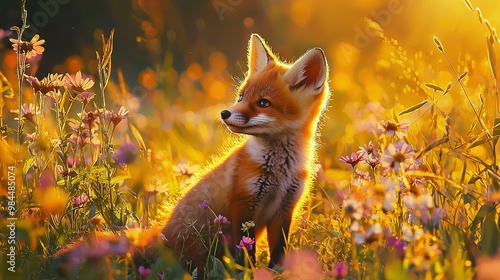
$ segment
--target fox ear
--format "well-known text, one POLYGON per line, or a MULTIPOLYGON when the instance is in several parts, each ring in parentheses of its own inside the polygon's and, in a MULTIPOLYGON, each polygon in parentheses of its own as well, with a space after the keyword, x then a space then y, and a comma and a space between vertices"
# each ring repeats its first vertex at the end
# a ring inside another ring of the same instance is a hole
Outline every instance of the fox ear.
POLYGON ((248 51, 248 63, 249 73, 251 74, 260 70, 266 67, 270 63, 275 61, 274 55, 272 53, 268 48, 263 39, 257 34, 252 34, 249 42, 248 51))
POLYGON ((315 94, 319 94, 322 90, 327 77, 327 64, 325 55, 322 49, 318 48, 315 48, 310 50, 297 60, 289 70, 285 74, 285 79, 292 91, 304 87, 310 87, 314 95, 315 94))

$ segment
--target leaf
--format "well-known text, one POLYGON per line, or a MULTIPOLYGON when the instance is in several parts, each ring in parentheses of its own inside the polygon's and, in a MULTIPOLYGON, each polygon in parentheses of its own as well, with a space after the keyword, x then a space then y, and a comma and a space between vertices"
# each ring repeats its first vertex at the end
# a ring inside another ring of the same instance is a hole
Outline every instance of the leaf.
POLYGON ((130 176, 128 175, 118 175, 120 176, 116 176, 111 179, 110 184, 111 185, 113 185, 130 178, 130 176))
POLYGON ((464 0, 465 3, 468 9, 470 9, 471 11, 475 11, 474 10, 469 0, 464 0))
POLYGON ((23 174, 27 174, 28 170, 32 167, 35 160, 35 158, 33 157, 29 157, 25 162, 23 168, 23 174))
POLYGON ((446 89, 443 94, 444 95, 445 95, 451 90, 452 84, 453 83, 449 82, 446 89))
POLYGON ((444 49, 441 43, 437 38, 438 37, 433 36, 435 37, 433 39, 437 47, 440 52, 444 53, 444 49))
POLYGON ((421 102, 415 105, 414 105, 400 113, 399 116, 403 115, 404 114, 410 113, 420 108, 425 105, 428 101, 429 100, 425 100, 421 102))
POLYGON ((485 136, 483 136, 479 138, 473 142, 469 145, 468 149, 472 149, 473 148, 481 145, 488 142, 491 139, 485 136))
POLYGON ((495 147, 499 139, 500 135, 500 118, 498 117, 494 119, 493 136, 493 146, 495 147))
POLYGON ((434 90, 435 91, 445 92, 444 91, 444 89, 434 84, 428 83, 423 83, 424 85, 425 86, 434 90))
POLYGON ((500 241, 500 236, 498 226, 495 220, 495 215, 496 215, 495 211, 490 211, 486 216, 483 225, 483 238, 481 242, 482 244, 482 248, 483 252, 491 256, 495 255, 499 249, 500 241))
POLYGON ((479 8, 476 8, 477 14, 478 14, 478 18, 481 24, 482 24, 484 20, 481 12, 479 8))
POLYGON ((467 76, 468 72, 468 70, 467 70, 459 76, 458 81, 460 81, 467 76))
POLYGON ((496 63, 496 56, 494 46, 494 40, 493 35, 490 35, 488 39, 487 37, 488 54, 488 58, 490 66, 490 68, 495 79, 495 81, 497 80, 496 63))
POLYGON ((474 231, 475 227, 485 219, 485 218, 491 210, 493 203, 489 202, 486 203, 480 207, 479 211, 477 212, 475 217, 470 227, 471 231, 474 231))
POLYGON ((139 131, 131 124, 129 124, 132 134, 134 138, 139 145, 142 150, 145 151, 147 150, 146 146, 142 137, 139 131))

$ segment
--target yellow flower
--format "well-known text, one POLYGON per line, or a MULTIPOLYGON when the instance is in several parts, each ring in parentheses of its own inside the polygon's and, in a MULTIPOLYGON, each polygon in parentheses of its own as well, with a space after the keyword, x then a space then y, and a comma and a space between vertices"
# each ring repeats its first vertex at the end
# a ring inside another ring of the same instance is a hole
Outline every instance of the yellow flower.
POLYGON ((31 40, 30 42, 22 41, 13 38, 9 39, 12 44, 13 44, 13 48, 15 52, 21 51, 21 53, 25 54, 27 59, 29 59, 43 53, 45 49, 41 46, 45 43, 45 40, 39 40, 40 35, 36 34, 31 40))
POLYGON ((82 78, 82 74, 79 70, 74 76, 67 74, 66 73, 65 80, 67 82, 67 86, 71 92, 75 95, 87 91, 93 87, 94 83, 94 81, 89 78, 82 78))

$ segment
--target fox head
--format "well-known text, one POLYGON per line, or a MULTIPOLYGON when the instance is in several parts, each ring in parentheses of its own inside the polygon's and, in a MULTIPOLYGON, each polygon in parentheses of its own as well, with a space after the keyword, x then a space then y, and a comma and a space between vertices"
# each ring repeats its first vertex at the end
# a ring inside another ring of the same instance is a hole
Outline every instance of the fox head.
POLYGON ((273 135, 304 130, 314 133, 320 116, 329 98, 329 90, 327 81, 328 73, 328 66, 324 52, 319 48, 315 48, 308 51, 293 64, 287 64, 282 62, 274 55, 261 37, 256 34, 252 34, 248 45, 248 71, 245 79, 238 90, 236 103, 227 109, 221 112, 221 118, 232 132, 251 135, 273 135))

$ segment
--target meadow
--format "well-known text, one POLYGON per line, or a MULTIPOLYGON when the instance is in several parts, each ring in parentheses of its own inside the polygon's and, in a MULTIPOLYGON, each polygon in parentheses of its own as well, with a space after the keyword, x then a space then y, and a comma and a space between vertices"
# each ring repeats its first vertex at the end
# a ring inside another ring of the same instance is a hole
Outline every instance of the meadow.
MULTIPOLYGON (((229 258, 211 261, 207 267, 209 279, 496 279, 500 273, 500 177, 496 151, 500 134, 500 109, 497 54, 500 41, 497 33, 499 5, 480 1, 356 1, 352 4, 294 0, 267 3, 268 23, 276 29, 277 37, 262 35, 279 55, 291 61, 309 48, 318 46, 324 49, 330 65, 331 102, 322 122, 316 169, 317 178, 304 208, 297 213, 287 244, 287 253, 283 266, 267 270, 269 253, 261 240, 255 263, 242 267, 229 258)), ((40 35, 26 36, 30 11, 21 9, 19 27, 1 27, 0 110, 0 217, 0 279, 102 279, 191 279, 192 275, 166 251, 151 267, 134 267, 129 256, 118 258, 109 255, 122 253, 130 243, 140 243, 150 228, 158 225, 201 171, 241 137, 226 130, 219 120, 220 112, 235 101, 235 89, 246 71, 246 41, 238 42, 242 47, 230 54, 216 49, 202 49, 200 59, 185 58, 185 66, 174 67, 177 53, 170 49, 163 52, 157 67, 140 70, 136 83, 128 81, 122 69, 115 67, 113 52, 122 47, 114 42, 119 30, 101 32, 93 56, 72 56, 49 73, 37 73, 38 60, 45 52, 58 52, 48 48, 40 35), (53 256, 69 244, 91 235, 116 235, 116 247, 77 252, 87 262, 77 265, 63 264, 53 256)), ((156 55, 153 46, 159 29, 153 7, 140 6, 151 20, 141 20, 142 39, 150 43, 148 50, 156 55)), ((226 1, 214 1, 212 9, 217 19, 230 21, 232 10, 245 10, 250 4, 243 1, 230 1, 234 6, 223 5, 226 1)), ((245 17, 242 23, 246 33, 259 32, 257 18, 245 17)), ((215 213, 210 225, 216 231, 219 224, 215 213)))

